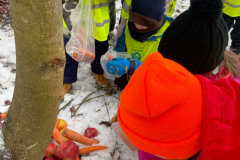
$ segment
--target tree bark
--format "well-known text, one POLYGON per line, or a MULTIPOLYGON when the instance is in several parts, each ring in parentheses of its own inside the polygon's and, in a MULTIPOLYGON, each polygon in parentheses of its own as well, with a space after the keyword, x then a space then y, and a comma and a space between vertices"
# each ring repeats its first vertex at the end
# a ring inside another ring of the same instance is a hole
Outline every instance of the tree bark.
POLYGON ((50 141, 52 133, 56 120, 60 103, 63 83, 63 75, 65 59, 62 28, 62 4, 60 0, 10 0, 13 21, 16 49, 16 77, 15 88, 11 105, 9 109, 7 117, 3 125, 3 136, 6 147, 12 155, 12 160, 42 160, 47 146, 50 141))

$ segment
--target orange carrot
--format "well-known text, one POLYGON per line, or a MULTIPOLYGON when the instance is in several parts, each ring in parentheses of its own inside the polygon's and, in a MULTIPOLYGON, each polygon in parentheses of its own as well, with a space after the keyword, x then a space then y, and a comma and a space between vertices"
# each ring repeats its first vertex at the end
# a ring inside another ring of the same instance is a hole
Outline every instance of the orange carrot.
POLYGON ((4 120, 6 118, 7 114, 8 113, 1 113, 1 120, 4 120))
POLYGON ((55 128, 57 128, 60 122, 60 119, 57 118, 57 121, 55 125, 55 128))
POLYGON ((77 59, 78 55, 75 51, 73 54, 73 58, 76 59, 77 59))
POLYGON ((109 147, 103 146, 93 146, 89 147, 83 148, 79 150, 79 154, 86 154, 94 151, 106 149, 109 147))
POLYGON ((112 55, 108 55, 108 60, 111 61, 113 60, 113 56, 112 55))
POLYGON ((90 51, 86 50, 82 49, 84 48, 80 48, 78 49, 79 53, 84 53, 85 51, 85 56, 89 57, 90 59, 94 59, 95 58, 95 54, 90 51))
POLYGON ((75 142, 81 143, 87 145, 91 145, 95 143, 95 144, 99 144, 97 143, 99 142, 93 139, 88 138, 72 130, 65 128, 61 130, 61 134, 65 137, 70 140, 77 141, 75 142))
POLYGON ((58 144, 60 144, 65 141, 67 141, 63 139, 61 135, 59 130, 56 128, 54 128, 52 135, 55 140, 58 144))

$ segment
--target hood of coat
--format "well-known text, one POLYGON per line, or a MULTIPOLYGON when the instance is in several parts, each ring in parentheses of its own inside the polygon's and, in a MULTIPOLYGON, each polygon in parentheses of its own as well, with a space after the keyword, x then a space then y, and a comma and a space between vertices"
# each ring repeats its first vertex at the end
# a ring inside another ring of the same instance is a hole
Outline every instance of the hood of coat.
POLYGON ((202 117, 203 117, 202 142, 202 160, 222 160, 231 159, 235 160, 240 159, 240 153, 239 155, 240 147, 240 100, 240 84, 231 79, 223 79, 215 81, 211 81, 201 76, 196 76, 200 81, 202 85, 203 101, 202 117))

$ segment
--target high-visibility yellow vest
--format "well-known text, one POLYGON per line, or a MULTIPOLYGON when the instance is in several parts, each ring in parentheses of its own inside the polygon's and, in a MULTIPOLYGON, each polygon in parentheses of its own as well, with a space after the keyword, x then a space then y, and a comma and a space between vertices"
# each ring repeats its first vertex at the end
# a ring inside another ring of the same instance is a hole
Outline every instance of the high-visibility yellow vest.
POLYGON ((169 3, 169 7, 167 12, 167 16, 171 17, 174 11, 175 7, 177 3, 177 0, 173 0, 169 3))
MULTIPOLYGON (((124 0, 122 7, 121 16, 122 18, 128 20, 129 18, 129 13, 131 9, 131 6, 132 0, 124 0)), ((168 11, 166 11, 167 16, 171 17, 174 11, 175 5, 176 7, 177 0, 172 0, 169 5, 169 7, 168 11)), ((147 4, 147 1, 146 2, 147 4)))
POLYGON ((240 15, 240 0, 224 0, 226 1, 222 3, 224 3, 223 13, 227 14, 228 16, 235 17, 239 17, 240 15))
POLYGON ((166 16, 166 20, 163 26, 161 27, 157 33, 153 35, 144 42, 143 43, 138 41, 137 41, 131 37, 130 32, 128 28, 128 25, 126 25, 125 34, 125 42, 127 50, 127 51, 130 55, 131 53, 132 59, 141 61, 143 62, 149 54, 153 53, 154 51, 158 51, 158 47, 163 34, 165 31, 169 26, 173 20, 173 18, 169 17, 166 16))
POLYGON ((128 20, 129 18, 129 13, 131 9, 131 6, 132 0, 124 0, 122 7, 121 16, 122 18, 128 20))
MULTIPOLYGON (((109 0, 91 0, 91 9, 93 16, 95 19, 96 24, 95 28, 95 32, 93 36, 96 40, 101 41, 106 41, 109 33, 110 23, 110 19, 109 12, 108 8, 109 0)), ((66 23, 63 18, 63 26, 66 28, 68 28, 66 23)), ((89 0, 84 0, 84 4, 85 3, 89 0)))

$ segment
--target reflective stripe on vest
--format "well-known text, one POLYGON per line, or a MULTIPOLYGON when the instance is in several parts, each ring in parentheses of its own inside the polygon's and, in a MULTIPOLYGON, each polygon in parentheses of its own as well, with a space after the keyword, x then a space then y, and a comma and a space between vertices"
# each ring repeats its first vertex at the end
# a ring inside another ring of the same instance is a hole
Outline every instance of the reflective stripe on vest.
POLYGON ((110 19, 106 20, 104 20, 103 23, 96 23, 96 27, 102 27, 106 24, 110 23, 110 19))
POLYGON ((167 12, 167 16, 171 17, 174 11, 175 7, 177 3, 177 0, 173 0, 169 3, 169 7, 167 12))
POLYGON ((92 6, 91 5, 91 9, 98 9, 99 8, 108 6, 108 3, 99 3, 101 4, 96 4, 92 6))
POLYGON ((121 13, 121 17, 124 19, 128 20, 129 18, 129 13, 131 9, 131 6, 132 0, 124 0, 121 13))
MULTIPOLYGON (((101 41, 106 41, 109 33, 110 24, 110 20, 108 8, 108 0, 92 0, 91 3, 91 8, 92 14, 95 19, 95 22, 96 24, 94 29, 95 31, 93 36, 96 40, 101 41)), ((64 19, 63 19, 64 33, 65 36, 68 37, 66 34, 70 35, 69 34, 70 31, 67 32, 68 26, 64 19)), ((88 1, 89 0, 84 0, 83 4, 84 3, 85 5, 88 1)))
POLYGON ((131 54, 132 58, 132 59, 141 61, 143 62, 149 54, 153 53, 154 51, 158 51, 158 47, 162 36, 165 31, 169 26, 173 20, 174 19, 166 16, 166 20, 164 24, 159 30, 158 32, 149 38, 144 42, 142 43, 133 39, 130 34, 128 27, 128 23, 127 21, 125 32, 125 40, 127 51, 127 52, 131 54))
POLYGON ((106 41, 109 33, 110 25, 110 20, 108 4, 109 4, 109 0, 95 0, 95 1, 92 0, 92 5, 91 7, 93 16, 95 17, 95 21, 96 25, 95 29, 94 38, 99 41, 106 41), (94 5, 93 3, 94 2, 94 5))
POLYGON ((224 3, 223 1, 224 5, 223 12, 228 15, 232 17, 239 17, 240 15, 240 1, 238 0, 226 0, 224 3))

